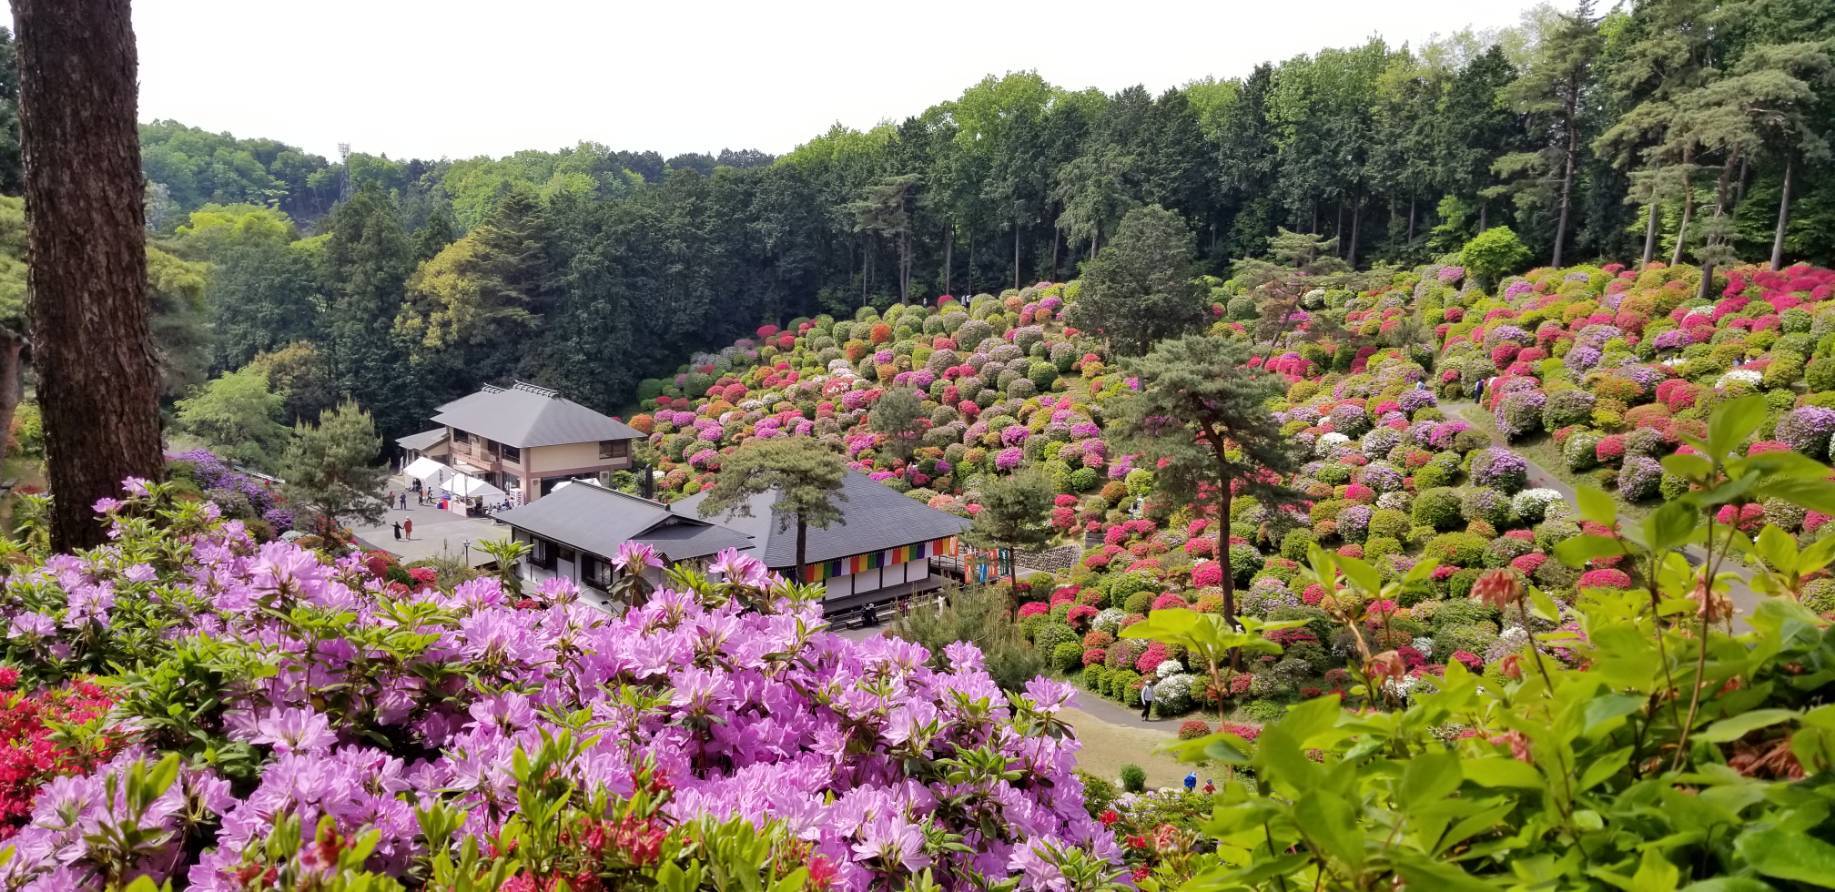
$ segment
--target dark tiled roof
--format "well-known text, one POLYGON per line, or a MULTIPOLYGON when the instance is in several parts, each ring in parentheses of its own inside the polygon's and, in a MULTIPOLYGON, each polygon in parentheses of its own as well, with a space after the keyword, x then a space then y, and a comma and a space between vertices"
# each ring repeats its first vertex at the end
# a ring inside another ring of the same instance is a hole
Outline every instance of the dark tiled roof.
POLYGON ((728 547, 745 548, 753 545, 748 538, 737 532, 673 514, 666 506, 635 496, 607 489, 588 482, 572 482, 535 501, 496 515, 497 520, 531 534, 606 558, 615 556, 620 545, 632 539, 647 542, 672 560, 683 560, 706 556, 728 547))
POLYGON ((509 388, 485 387, 478 392, 440 406, 432 421, 519 448, 637 438, 640 433, 619 421, 559 396, 553 391, 520 382, 509 388))
POLYGON ((423 451, 442 442, 447 434, 447 428, 441 427, 430 430, 398 438, 397 444, 406 449, 417 451, 423 451))
MULTIPOLYGON (((840 492, 846 501, 836 500, 844 519, 826 528, 809 528, 804 559, 813 563, 957 535, 968 528, 969 520, 927 506, 854 471, 847 472, 840 492)), ((671 509, 686 516, 715 522, 745 534, 763 545, 758 551, 768 567, 785 568, 795 564, 795 525, 780 522, 770 509, 776 498, 774 493, 763 493, 750 499, 751 517, 733 513, 722 517, 704 517, 699 509, 706 496, 704 492, 671 504, 671 509)))

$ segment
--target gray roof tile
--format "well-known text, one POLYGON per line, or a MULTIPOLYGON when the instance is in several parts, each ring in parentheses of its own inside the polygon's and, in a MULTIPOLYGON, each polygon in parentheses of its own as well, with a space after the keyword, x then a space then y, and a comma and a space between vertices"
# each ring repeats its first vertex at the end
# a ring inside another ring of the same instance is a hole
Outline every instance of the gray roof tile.
MULTIPOLYGON (((805 560, 818 562, 957 535, 968 528, 969 520, 931 508, 877 482, 863 474, 849 470, 840 490, 846 501, 836 500, 844 519, 826 528, 808 529, 805 560)), ((707 496, 703 492, 671 504, 671 510, 688 517, 712 521, 748 535, 763 546, 757 550, 769 568, 788 568, 795 563, 795 530, 792 524, 779 522, 770 509, 776 498, 775 493, 764 493, 750 499, 751 517, 735 513, 720 517, 702 516, 700 506, 707 496)))
POLYGON ((554 391, 519 382, 508 388, 486 387, 477 392, 440 406, 432 421, 519 448, 638 438, 641 433, 621 422, 557 395, 554 391))
POLYGON ((607 558, 615 556, 620 545, 633 539, 650 544, 671 560, 683 560, 707 556, 727 547, 750 548, 753 543, 741 533, 674 514, 665 505, 582 481, 570 483, 533 502, 496 515, 499 521, 543 538, 607 558))

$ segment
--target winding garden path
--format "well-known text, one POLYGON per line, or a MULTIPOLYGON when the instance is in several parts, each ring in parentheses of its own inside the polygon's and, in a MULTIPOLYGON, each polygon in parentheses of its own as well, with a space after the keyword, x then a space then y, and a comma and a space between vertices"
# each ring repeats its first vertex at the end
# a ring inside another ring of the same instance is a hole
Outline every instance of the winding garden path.
MULTIPOLYGON (((1729 562, 1723 568, 1737 577, 1728 587, 1728 596, 1736 608, 1735 625, 1743 630, 1747 624, 1747 619, 1764 598, 1749 586, 1749 571, 1741 562, 1729 562)), ((1527 465, 1529 486, 1537 488, 1548 488, 1556 491, 1571 504, 1576 504, 1576 491, 1565 475, 1556 474, 1518 451, 1527 465)), ((1441 401, 1440 407, 1448 413, 1485 428, 1489 432, 1495 432, 1495 426, 1489 414, 1472 401, 1466 400, 1441 401)), ((1684 548, 1684 556, 1693 565, 1698 566, 1706 560, 1708 554, 1699 546, 1684 548)))

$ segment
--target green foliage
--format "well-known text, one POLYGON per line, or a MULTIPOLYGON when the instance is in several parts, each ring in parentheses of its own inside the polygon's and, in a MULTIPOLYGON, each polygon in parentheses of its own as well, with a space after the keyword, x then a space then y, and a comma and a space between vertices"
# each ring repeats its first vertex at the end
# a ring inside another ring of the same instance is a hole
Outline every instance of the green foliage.
POLYGON ((1174 213, 1156 205, 1130 211, 1108 248, 1085 266, 1079 300, 1071 306, 1071 322, 1104 337, 1118 356, 1140 356, 1152 348, 1155 343, 1196 329, 1203 321, 1206 307, 1202 291, 1192 277, 1192 237, 1184 221, 1174 213))
POLYGON ((326 526, 350 519, 378 523, 386 510, 381 500, 389 471, 376 460, 383 445, 370 414, 349 401, 321 415, 318 425, 299 423, 280 466, 289 500, 318 512, 326 526))
POLYGON ((891 632, 898 637, 923 646, 930 652, 933 665, 940 669, 948 669, 944 648, 957 641, 965 641, 975 645, 983 654, 989 674, 1006 690, 1021 690, 1027 682, 1046 671, 1047 662, 1043 653, 1027 642, 1019 627, 1013 623, 1005 594, 987 587, 952 590, 941 610, 913 610, 901 617, 891 632))
POLYGON ((1509 227, 1497 226, 1480 233, 1465 244, 1460 253, 1461 263, 1483 283, 1495 283, 1504 276, 1521 270, 1530 260, 1530 251, 1509 227))
POLYGON ((882 438, 878 448, 901 460, 908 460, 928 426, 922 402, 915 391, 906 388, 896 387, 889 389, 878 398, 868 416, 868 428, 882 438))
POLYGON ((197 438, 220 455, 265 471, 272 471, 290 432, 280 421, 285 398, 270 389, 267 374, 252 368, 222 375, 212 380, 192 396, 177 402, 177 423, 182 430, 197 438))
POLYGON ((847 500, 840 490, 847 470, 844 460, 827 450, 811 449, 790 438, 752 441, 725 458, 715 483, 702 505, 702 516, 751 516, 750 497, 764 493, 773 494, 772 512, 785 524, 794 524, 796 531, 796 556, 799 566, 803 564, 807 527, 825 528, 841 519, 841 510, 835 502, 847 500))
POLYGON ((1130 763, 1123 765, 1120 771, 1121 786, 1124 792, 1131 793, 1139 793, 1145 791, 1146 781, 1146 775, 1144 769, 1137 765, 1130 763))

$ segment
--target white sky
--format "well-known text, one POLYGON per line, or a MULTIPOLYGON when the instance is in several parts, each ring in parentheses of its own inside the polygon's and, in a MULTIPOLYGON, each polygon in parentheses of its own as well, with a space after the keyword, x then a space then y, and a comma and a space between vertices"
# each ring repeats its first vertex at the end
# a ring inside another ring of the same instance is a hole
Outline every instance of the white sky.
POLYGON ((1532 0, 1062 0, 1050 4, 996 0, 726 2, 703 0, 688 3, 540 0, 136 0, 134 10, 140 50, 143 120, 166 118, 242 136, 269 136, 335 158, 337 143, 398 158, 463 157, 597 141, 618 148, 676 153, 750 147, 780 154, 838 122, 860 128, 914 114, 992 73, 1032 69, 1059 86, 1113 91, 1140 82, 1155 92, 1205 76, 1238 77, 1259 63, 1331 46, 1352 46, 1373 35, 1418 45, 1435 33, 1513 25, 1532 0))

